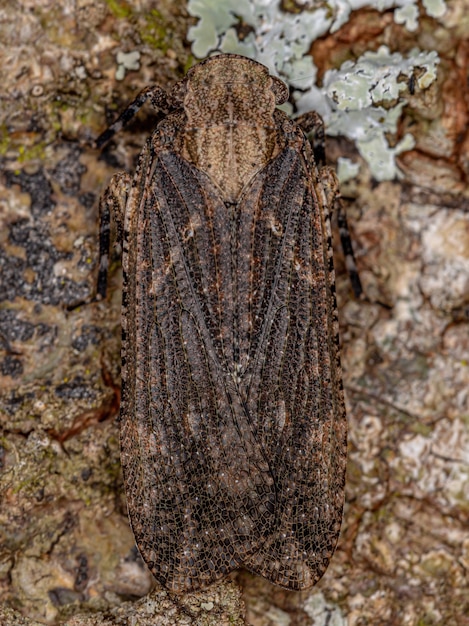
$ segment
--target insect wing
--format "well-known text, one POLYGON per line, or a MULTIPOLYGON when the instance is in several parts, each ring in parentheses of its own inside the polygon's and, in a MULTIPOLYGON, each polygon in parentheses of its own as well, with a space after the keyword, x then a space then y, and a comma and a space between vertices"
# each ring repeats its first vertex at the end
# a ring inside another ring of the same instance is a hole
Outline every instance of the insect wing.
POLYGON ((214 186, 203 173, 172 151, 153 151, 148 143, 142 154, 126 210, 124 252, 124 342, 123 395, 121 415, 122 461, 130 516, 138 547, 156 578, 172 591, 187 591, 209 584, 242 564, 261 544, 272 531, 275 523, 275 485, 264 451, 256 438, 250 416, 237 388, 236 369, 232 361, 234 341, 226 328, 233 326, 233 269, 229 268, 230 260, 231 223, 226 218, 226 208, 214 186))
MULTIPOLYGON (((335 549, 340 529, 344 496, 346 453, 346 421, 339 356, 338 327, 329 217, 325 195, 314 166, 310 164, 305 144, 291 139, 289 145, 262 172, 265 182, 258 199, 260 220, 255 226, 249 247, 252 251, 252 293, 248 300, 254 325, 248 366, 241 382, 241 391, 275 478, 277 526, 257 552, 245 562, 245 566, 275 583, 291 589, 302 589, 312 586, 323 574, 335 549)), ((250 209, 243 206, 239 211, 249 213, 250 209)), ((247 313, 240 311, 239 318, 247 313)))

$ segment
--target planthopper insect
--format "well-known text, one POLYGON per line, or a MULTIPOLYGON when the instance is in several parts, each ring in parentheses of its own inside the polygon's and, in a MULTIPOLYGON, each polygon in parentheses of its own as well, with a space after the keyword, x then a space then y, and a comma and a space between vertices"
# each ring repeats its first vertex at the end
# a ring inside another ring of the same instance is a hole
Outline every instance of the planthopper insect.
POLYGON ((111 215, 116 222, 123 252, 121 455, 130 520, 139 550, 156 579, 171 592, 187 592, 202 588, 241 566, 287 589, 302 590, 315 584, 327 568, 338 540, 343 508, 346 455, 346 421, 339 354, 338 327, 329 215, 336 193, 336 179, 329 169, 317 166, 304 131, 320 127, 318 116, 313 113, 293 121, 275 107, 288 99, 288 88, 261 64, 238 55, 222 54, 197 64, 168 94, 158 87, 147 87, 96 143, 102 145, 131 118, 148 98, 165 116, 145 143, 134 175, 116 174, 101 201, 99 296, 106 295, 111 215))

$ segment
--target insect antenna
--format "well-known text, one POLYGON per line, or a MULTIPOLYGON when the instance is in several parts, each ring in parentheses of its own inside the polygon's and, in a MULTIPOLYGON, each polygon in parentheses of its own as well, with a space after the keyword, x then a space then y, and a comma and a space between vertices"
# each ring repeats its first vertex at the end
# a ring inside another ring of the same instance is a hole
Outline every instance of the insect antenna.
POLYGON ((140 92, 134 100, 130 103, 113 124, 106 129, 96 140, 95 144, 97 148, 101 148, 106 143, 128 123, 138 112, 148 99, 151 101, 152 106, 156 109, 167 113, 174 108, 170 103, 166 92, 158 86, 147 86, 140 92))

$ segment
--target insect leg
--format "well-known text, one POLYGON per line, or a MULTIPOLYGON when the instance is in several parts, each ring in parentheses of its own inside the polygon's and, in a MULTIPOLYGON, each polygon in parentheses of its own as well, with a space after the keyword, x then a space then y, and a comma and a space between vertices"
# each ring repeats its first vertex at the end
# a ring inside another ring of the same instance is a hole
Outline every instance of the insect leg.
POLYGON ((348 226, 345 208, 340 196, 336 200, 338 207, 337 211, 339 231, 346 267, 352 286, 353 291, 356 298, 360 298, 363 294, 363 290, 355 259, 350 232, 348 226))
POLYGON ((336 211, 341 243, 344 254, 347 271, 349 275, 355 297, 359 298, 363 291, 355 260, 350 234, 348 227, 345 208, 340 196, 339 184, 335 172, 331 169, 325 166, 325 136, 323 120, 317 112, 311 111, 300 116, 295 120, 306 135, 313 151, 315 162, 318 168, 322 184, 326 194, 326 209, 333 206, 336 211))
POLYGON ((296 118, 295 121, 301 128, 307 137, 313 151, 315 163, 319 169, 325 165, 325 138, 324 123, 320 115, 314 111, 310 111, 296 118))
POLYGON ((121 172, 113 176, 108 187, 100 199, 99 211, 100 219, 99 242, 99 267, 97 283, 97 297, 102 300, 106 297, 111 235, 111 220, 116 224, 117 237, 116 242, 122 245, 123 235, 123 227, 124 213, 127 200, 128 191, 130 187, 130 177, 126 172, 121 172))
POLYGON ((327 200, 326 202, 328 207, 333 207, 337 215, 337 222, 347 270, 355 297, 358 298, 362 295, 363 291, 354 255, 352 243, 348 226, 345 208, 340 195, 339 185, 336 173, 332 168, 326 167, 322 167, 319 172, 322 184, 325 191, 327 200))
POLYGON ((149 99, 154 108, 166 113, 175 108, 171 104, 170 99, 165 91, 158 86, 147 86, 138 94, 134 101, 130 103, 113 124, 106 129, 96 140, 95 144, 98 149, 106 143, 130 121, 137 113, 146 101, 149 99))

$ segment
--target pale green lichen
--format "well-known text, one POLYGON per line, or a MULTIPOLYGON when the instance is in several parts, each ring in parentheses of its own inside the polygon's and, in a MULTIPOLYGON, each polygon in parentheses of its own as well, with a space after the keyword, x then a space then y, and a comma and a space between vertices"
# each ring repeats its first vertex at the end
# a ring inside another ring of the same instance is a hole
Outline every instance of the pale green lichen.
POLYGON ((337 161, 337 175, 341 183, 345 182, 354 178, 358 175, 360 167, 359 163, 354 163, 351 159, 344 157, 339 157, 337 161))
POLYGON ((118 66, 115 76, 116 80, 123 80, 125 76, 127 70, 138 70, 140 66, 139 60, 140 58, 140 51, 133 51, 126 53, 119 51, 117 54, 117 60, 118 66))
POLYGON ((188 30, 188 39, 193 42, 192 51, 196 57, 201 58, 216 50, 241 54, 254 58, 267 66, 288 81, 291 86, 308 87, 314 83, 315 73, 311 57, 305 57, 313 40, 327 32, 331 24, 326 8, 320 8, 313 11, 305 11, 300 14, 284 13, 277 4, 266 0, 251 1, 247 0, 236 0, 232 2, 220 3, 215 0, 190 0, 188 4, 188 12, 199 19, 198 24, 188 30), (238 39, 235 28, 241 22, 253 29, 242 41, 238 39))
POLYGON ((438 18, 443 16, 446 11, 446 5, 444 0, 422 0, 422 3, 427 13, 431 17, 438 18))
MULTIPOLYGON (((192 15, 199 18, 197 25, 189 29, 188 35, 195 57, 202 58, 215 51, 237 53, 253 58, 267 66, 295 89, 293 96, 299 114, 313 109, 324 117, 328 134, 335 135, 342 134, 355 141, 361 154, 367 161, 374 177, 378 180, 392 179, 399 174, 395 161, 395 155, 414 146, 413 136, 407 135, 391 148, 385 133, 394 133, 403 107, 402 92, 408 88, 404 78, 413 78, 420 89, 426 89, 436 78, 436 68, 439 61, 437 52, 424 52, 414 49, 405 57, 398 53, 392 54, 385 45, 376 52, 368 52, 355 62, 348 61, 338 70, 331 70, 324 76, 322 88, 316 85, 317 70, 309 53, 312 42, 327 33, 336 31, 347 21, 352 11, 369 6, 381 11, 394 9, 394 19, 410 30, 418 28, 419 6, 415 0, 333 0, 313 6, 307 2, 302 13, 289 13, 282 11, 279 3, 268 0, 229 0, 221 4, 216 0, 189 0, 188 9, 192 15), (253 29, 241 41, 238 37, 236 26, 242 24, 253 29)), ((443 0, 427 0, 422 3, 429 16, 438 18, 445 12, 443 0)))
POLYGON ((417 31, 418 25, 418 19, 419 15, 418 6, 411 4, 409 4, 404 6, 397 8, 394 13, 394 19, 397 24, 402 24, 411 32, 417 31))
POLYGON ((406 134, 402 140, 397 143, 395 147, 390 147, 383 133, 378 133, 368 141, 357 141, 357 146, 360 153, 369 165, 372 173, 378 181, 389 180, 395 177, 399 172, 396 167, 395 158, 398 154, 412 149, 415 145, 415 138, 410 134, 406 134))
POLYGON ((304 604, 304 610, 309 617, 312 618, 312 623, 317 624, 327 624, 330 626, 347 626, 347 618, 342 613, 340 607, 327 601, 323 593, 319 590, 315 590, 307 599, 304 604))
POLYGON ((410 79, 418 67, 425 70, 417 80, 418 87, 425 88, 436 78, 436 67, 439 60, 436 52, 423 53, 414 48, 405 59, 400 53, 391 54, 387 46, 381 46, 377 52, 367 52, 355 63, 348 61, 338 70, 328 71, 324 77, 322 92, 311 92, 302 95, 297 104, 300 111, 311 109, 318 110, 325 118, 328 134, 345 136, 354 141, 361 155, 367 162, 374 177, 378 180, 389 180, 400 174, 394 161, 397 155, 414 147, 415 141, 411 134, 407 134, 393 147, 389 146, 385 134, 397 132, 397 126, 405 100, 398 101, 401 92, 407 90, 407 84, 402 78, 410 79))

